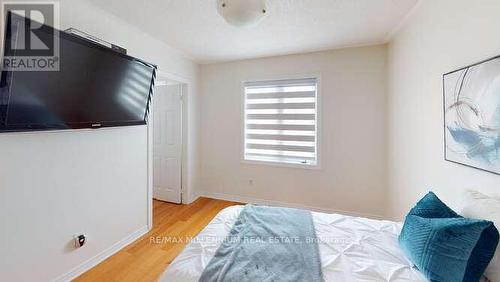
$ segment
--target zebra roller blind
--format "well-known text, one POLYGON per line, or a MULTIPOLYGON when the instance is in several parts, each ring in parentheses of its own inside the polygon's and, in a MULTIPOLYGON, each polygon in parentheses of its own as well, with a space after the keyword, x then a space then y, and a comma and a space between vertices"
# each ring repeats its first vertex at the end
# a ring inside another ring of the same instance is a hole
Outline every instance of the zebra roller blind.
POLYGON ((317 166, 317 78, 311 78, 299 79, 249 82, 244 83, 244 118, 245 122, 244 143, 244 160, 308 165, 317 166))

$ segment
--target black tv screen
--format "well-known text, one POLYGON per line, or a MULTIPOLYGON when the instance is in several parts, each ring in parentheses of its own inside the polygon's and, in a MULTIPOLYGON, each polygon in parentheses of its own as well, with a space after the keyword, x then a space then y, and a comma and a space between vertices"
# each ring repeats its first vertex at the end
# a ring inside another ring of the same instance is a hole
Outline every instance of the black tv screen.
MULTIPOLYGON (((59 50, 58 62, 59 71, 46 71, 6 70, 4 60, 0 86, 0 132, 103 127, 146 124, 148 109, 154 85, 156 66, 71 34, 56 30, 44 24, 37 32, 36 36, 43 41, 49 42, 57 35, 59 50)), ((18 28, 20 22, 26 20, 25 18, 9 13, 5 27, 4 58, 20 56, 37 57, 37 50, 21 50, 13 49, 19 39, 18 28)))

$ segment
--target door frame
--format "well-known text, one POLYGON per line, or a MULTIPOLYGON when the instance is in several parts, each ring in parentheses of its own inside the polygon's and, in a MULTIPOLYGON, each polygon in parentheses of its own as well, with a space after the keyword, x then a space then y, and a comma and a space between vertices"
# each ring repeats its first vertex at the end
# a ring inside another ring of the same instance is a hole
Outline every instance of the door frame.
MULTIPOLYGON (((181 140, 182 138, 181 153, 181 204, 189 202, 189 196, 191 193, 187 184, 187 172, 186 168, 187 162, 187 149, 186 145, 188 128, 187 113, 188 108, 186 102, 191 92, 189 92, 192 88, 193 83, 188 79, 178 75, 167 72, 162 70, 158 70, 155 83, 155 88, 159 86, 168 85, 168 81, 174 81, 181 84, 182 90, 181 121, 181 140)), ((148 189, 147 196, 147 207, 148 211, 147 214, 148 228, 150 231, 153 227, 153 137, 152 114, 148 114, 147 135, 147 185, 148 189)), ((149 107, 151 112, 153 110, 152 103, 149 107)))

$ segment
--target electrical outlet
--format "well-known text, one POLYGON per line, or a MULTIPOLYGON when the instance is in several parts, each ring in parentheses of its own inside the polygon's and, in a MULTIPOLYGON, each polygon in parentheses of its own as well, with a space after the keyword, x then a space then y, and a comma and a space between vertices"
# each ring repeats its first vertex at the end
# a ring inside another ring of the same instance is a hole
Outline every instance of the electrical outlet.
POLYGON ((74 235, 74 244, 75 248, 79 248, 83 246, 86 242, 86 236, 84 234, 74 235))

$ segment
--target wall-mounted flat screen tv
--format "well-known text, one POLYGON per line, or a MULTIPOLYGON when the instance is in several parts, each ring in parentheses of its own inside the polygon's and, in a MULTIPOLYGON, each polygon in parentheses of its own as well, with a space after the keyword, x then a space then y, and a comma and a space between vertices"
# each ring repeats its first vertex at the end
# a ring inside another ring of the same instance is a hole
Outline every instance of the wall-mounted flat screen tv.
POLYGON ((57 30, 47 25, 41 25, 31 37, 42 42, 56 42, 58 70, 32 70, 21 69, 17 70, 12 67, 25 59, 28 65, 31 61, 25 58, 37 58, 40 50, 26 48, 27 44, 24 31, 31 32, 24 26, 37 23, 13 13, 8 13, 5 26, 3 66, 0 85, 0 132, 48 130, 106 127, 146 124, 149 106, 154 86, 156 66, 133 57, 115 51, 86 39, 57 30), (10 64, 8 69, 5 64, 10 64))

